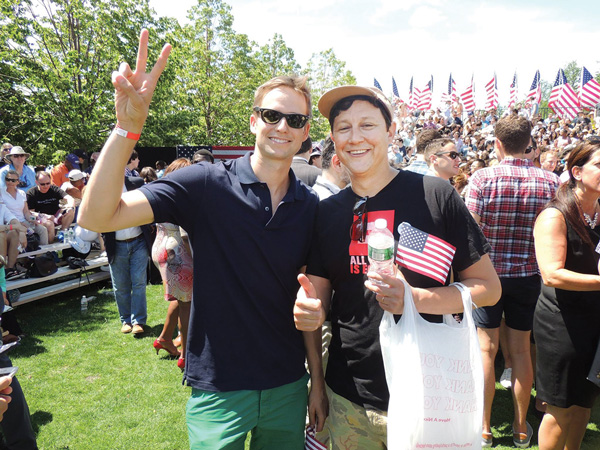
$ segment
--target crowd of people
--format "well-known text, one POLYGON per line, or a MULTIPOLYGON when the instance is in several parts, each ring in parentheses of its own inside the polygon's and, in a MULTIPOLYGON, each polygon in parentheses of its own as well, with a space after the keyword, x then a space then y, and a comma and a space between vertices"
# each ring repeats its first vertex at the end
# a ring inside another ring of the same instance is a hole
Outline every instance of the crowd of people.
MULTIPOLYGON (((117 126, 96 158, 88 184, 75 153, 50 172, 40 171, 32 177, 23 164, 28 154, 18 147, 9 148, 7 170, 0 169, 5 198, 24 214, 6 215, 4 235, 23 245, 30 214, 51 202, 29 203, 29 191, 39 196, 53 191, 60 199, 55 214, 70 219, 60 200, 71 197, 79 226, 103 234, 123 333, 142 334, 147 320, 145 295, 148 259, 159 267, 169 306, 163 329, 152 346, 175 357, 192 392, 185 411, 191 448, 241 448, 251 432, 250 448, 303 449, 306 421, 331 448, 387 449, 388 407, 390 398, 379 339, 379 325, 384 312, 403 314, 405 286, 411 291, 417 311, 428 321, 440 324, 443 315, 463 312, 462 293, 450 283, 458 279, 471 295, 484 369, 484 400, 480 438, 482 447, 493 446, 491 423, 496 376, 494 363, 500 342, 510 375, 514 414, 511 433, 515 447, 528 448, 534 432, 526 417, 534 378, 543 419, 538 434, 540 449, 579 449, 599 387, 587 380, 600 337, 600 307, 596 306, 600 285, 597 224, 600 213, 600 140, 592 136, 596 125, 585 113, 572 120, 532 115, 529 110, 464 114, 460 107, 449 103, 444 111, 412 112, 395 108, 376 87, 346 86, 331 89, 318 100, 318 111, 330 121, 331 136, 320 144, 310 142, 311 96, 304 77, 275 77, 257 88, 249 126, 256 139, 254 151, 236 160, 215 164, 211 152, 199 151, 191 162, 183 158, 138 170, 139 157, 134 148, 142 132, 155 88, 172 48, 166 44, 151 72, 146 72, 148 31, 141 32, 137 69, 124 64, 113 75, 117 126), (394 276, 369 271, 367 240, 374 222, 383 219, 397 243, 403 221, 455 247, 450 270, 444 282, 406 268, 397 268, 394 276), (531 359, 532 329, 537 350, 536 362, 531 359), (156 224, 156 238, 151 239, 151 224, 156 224)), ((42 220, 34 228, 51 242, 50 226, 42 220)))

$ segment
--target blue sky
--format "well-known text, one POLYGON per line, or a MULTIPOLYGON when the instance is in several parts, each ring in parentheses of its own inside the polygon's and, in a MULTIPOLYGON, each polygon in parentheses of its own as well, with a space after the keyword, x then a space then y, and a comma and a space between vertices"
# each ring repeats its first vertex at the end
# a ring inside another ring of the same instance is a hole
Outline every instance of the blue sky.
MULTIPOLYGON (((276 33, 281 34, 288 46, 294 50, 297 61, 304 67, 313 53, 331 48, 355 75, 359 84, 372 85, 375 76, 387 94, 391 93, 391 76, 395 78, 402 98, 407 96, 411 75, 417 87, 423 87, 432 74, 434 78, 434 104, 447 86, 449 75, 452 71, 459 92, 465 89, 474 73, 477 103, 484 103, 484 86, 496 71, 501 104, 508 102, 508 91, 514 72, 517 71, 520 99, 529 90, 535 71, 540 70, 542 79, 553 82, 559 69, 574 59, 594 74, 600 71, 600 56, 595 50, 600 39, 600 1, 569 2, 561 0, 447 1, 441 0, 311 0, 278 2, 271 0, 225 0, 232 7, 235 31, 246 34, 260 45, 264 45, 276 33)), ((161 15, 169 15, 185 22, 186 11, 195 4, 196 0, 151 0, 150 5, 161 15)))

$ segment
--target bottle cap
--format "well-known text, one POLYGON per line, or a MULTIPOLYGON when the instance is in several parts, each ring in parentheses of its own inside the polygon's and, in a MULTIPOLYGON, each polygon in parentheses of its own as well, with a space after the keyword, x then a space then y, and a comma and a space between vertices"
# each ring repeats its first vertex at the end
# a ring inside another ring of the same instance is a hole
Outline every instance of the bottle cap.
POLYGON ((387 220, 382 218, 378 218, 380 219, 376 219, 374 223, 376 229, 386 229, 387 227, 387 220))

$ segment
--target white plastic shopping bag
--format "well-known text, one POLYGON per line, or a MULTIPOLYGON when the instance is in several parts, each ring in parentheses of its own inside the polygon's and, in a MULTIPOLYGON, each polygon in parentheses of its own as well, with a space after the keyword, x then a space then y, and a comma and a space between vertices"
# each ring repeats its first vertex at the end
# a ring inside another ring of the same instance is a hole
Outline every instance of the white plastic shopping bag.
POLYGON ((444 323, 435 324, 426 321, 417 313, 410 290, 405 284, 404 313, 397 324, 391 313, 385 311, 380 327, 380 340, 390 397, 388 412, 388 449, 393 450, 407 450, 435 448, 454 449, 480 449, 483 411, 483 372, 480 349, 472 314, 470 290, 460 283, 453 283, 455 287, 461 291, 464 308, 464 318, 459 324, 452 315, 444 316, 444 323))

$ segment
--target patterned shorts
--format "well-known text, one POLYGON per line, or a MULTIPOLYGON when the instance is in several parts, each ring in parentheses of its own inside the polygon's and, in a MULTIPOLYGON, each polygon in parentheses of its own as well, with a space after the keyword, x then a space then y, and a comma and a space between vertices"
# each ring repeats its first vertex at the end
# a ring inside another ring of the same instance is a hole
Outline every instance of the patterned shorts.
POLYGON ((364 408, 351 402, 343 397, 336 394, 328 387, 327 392, 329 400, 329 416, 327 422, 331 438, 331 446, 332 450, 358 449, 363 450, 387 450, 387 413, 382 411, 364 408))

